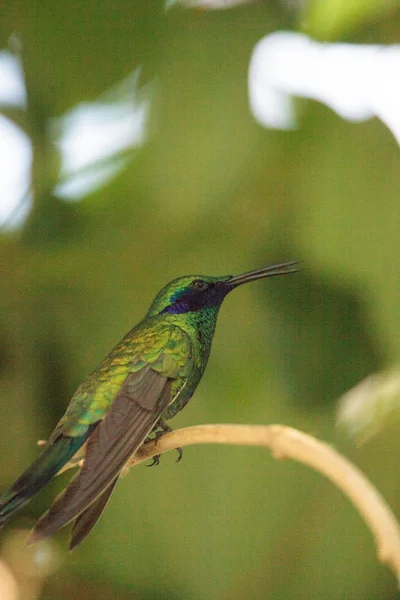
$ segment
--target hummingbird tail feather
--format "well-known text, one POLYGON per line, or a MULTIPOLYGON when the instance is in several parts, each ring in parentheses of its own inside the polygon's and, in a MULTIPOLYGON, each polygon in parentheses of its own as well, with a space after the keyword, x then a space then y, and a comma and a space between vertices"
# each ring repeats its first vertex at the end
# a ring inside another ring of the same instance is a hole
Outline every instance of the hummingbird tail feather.
POLYGON ((39 456, 33 463, 0 498, 0 527, 4 524, 7 519, 11 517, 18 511, 43 487, 47 484, 78 450, 86 440, 91 431, 90 427, 85 435, 78 437, 60 437, 54 442, 47 445, 39 456))
POLYGON ((94 502, 79 515, 75 521, 72 532, 69 548, 70 551, 74 550, 86 537, 90 532, 102 514, 119 478, 117 477, 94 502))

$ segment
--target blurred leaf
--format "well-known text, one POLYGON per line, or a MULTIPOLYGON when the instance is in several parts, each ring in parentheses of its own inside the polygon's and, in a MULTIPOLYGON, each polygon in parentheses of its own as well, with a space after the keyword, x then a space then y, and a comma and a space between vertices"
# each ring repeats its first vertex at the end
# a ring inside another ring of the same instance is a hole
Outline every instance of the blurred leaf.
POLYGON ((304 13, 303 18, 305 25, 304 30, 311 35, 319 39, 335 39, 349 32, 355 27, 360 27, 366 23, 385 16, 399 6, 398 0, 311 0, 304 4, 304 13))
POLYGON ((61 200, 50 194, 37 202, 28 218, 23 230, 21 240, 28 245, 36 245, 44 247, 51 244, 62 245, 74 238, 78 238, 83 232, 83 217, 76 204, 72 202, 68 202, 61 200))
POLYGON ((312 273, 312 267, 305 264, 303 271, 292 277, 283 285, 265 286, 264 294, 268 297, 268 317, 271 323, 269 333, 272 339, 267 340, 269 352, 275 354, 282 385, 298 407, 318 406, 334 402, 338 396, 369 373, 381 367, 384 363, 384 354, 378 341, 373 337, 366 313, 365 304, 359 290, 350 287, 323 274, 312 273))
POLYGON ((397 425, 400 419, 400 371, 396 369, 372 374, 363 380, 341 397, 337 414, 338 425, 346 429, 351 437, 355 438, 357 443, 362 443, 377 435, 381 431, 388 426, 397 425))
POLYGON ((22 55, 27 87, 36 104, 45 106, 47 116, 59 116, 79 102, 94 99, 112 83, 121 79, 138 66, 143 65, 143 79, 153 78, 159 51, 164 15, 163 0, 155 0, 151 2, 133 2, 126 0, 111 2, 107 0, 89 0, 83 3, 78 0, 73 0, 66 4, 60 4, 57 11, 53 13, 53 3, 49 0, 22 0, 17 10, 13 3, 5 3, 2 9, 2 25, 3 45, 6 46, 11 32, 17 32, 22 44, 22 55))

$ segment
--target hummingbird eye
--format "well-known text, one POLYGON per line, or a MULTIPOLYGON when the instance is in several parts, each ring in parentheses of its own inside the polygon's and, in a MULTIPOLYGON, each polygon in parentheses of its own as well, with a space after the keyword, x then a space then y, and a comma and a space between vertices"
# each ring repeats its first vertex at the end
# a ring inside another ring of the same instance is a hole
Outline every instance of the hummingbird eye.
POLYGON ((200 291, 206 289, 207 285, 208 284, 204 281, 200 279, 196 279, 192 281, 191 286, 192 287, 197 290, 200 291))

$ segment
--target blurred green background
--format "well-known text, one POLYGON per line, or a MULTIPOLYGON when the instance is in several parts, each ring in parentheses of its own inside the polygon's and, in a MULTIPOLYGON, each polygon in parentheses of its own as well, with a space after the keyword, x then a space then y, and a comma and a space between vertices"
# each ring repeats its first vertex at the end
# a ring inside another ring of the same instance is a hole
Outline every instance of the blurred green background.
MULTIPOLYGON (((353 2, 353 12, 341 2, 257 2, 222 11, 193 10, 156 1, 92 0, 63 3, 24 1, 2 5, 1 47, 6 49, 12 31, 20 36, 28 105, 27 111, 6 111, 29 135, 33 146, 32 180, 33 200, 28 216, 18 228, 4 228, 0 236, 0 488, 5 489, 37 453, 36 441, 49 435, 77 386, 121 337, 143 316, 157 290, 173 277, 189 273, 237 273, 274 262, 303 259, 302 273, 240 288, 223 305, 208 370, 190 405, 171 423, 175 428, 198 423, 282 423, 295 426, 334 444, 365 471, 400 516, 398 429, 390 429, 358 449, 334 425, 337 398, 368 374, 397 362, 400 354, 399 283, 400 166, 398 146, 388 129, 377 120, 352 125, 318 103, 301 102, 301 127, 291 132, 263 130, 250 115, 247 94, 247 69, 252 48, 262 36, 281 29, 302 30, 305 26, 316 38, 366 43, 393 43, 400 39, 400 10, 396 2, 353 2), (92 102, 139 67, 138 90, 149 114, 145 144, 124 151, 118 175, 77 202, 66 202, 53 191, 61 177, 59 152, 54 142, 54 120, 82 102, 92 102)), ((202 446, 187 448, 178 466, 172 453, 164 456, 159 468, 138 467, 122 480, 98 526, 75 554, 66 554, 67 530, 42 550, 24 550, 16 529, 31 526, 63 484, 61 480, 47 487, 3 532, 3 556, 23 581, 25 598, 55 599, 240 599, 309 600, 329 598, 384 600, 397 597, 393 574, 377 562, 372 537, 357 513, 332 485, 298 464, 275 461, 262 449, 202 446)))

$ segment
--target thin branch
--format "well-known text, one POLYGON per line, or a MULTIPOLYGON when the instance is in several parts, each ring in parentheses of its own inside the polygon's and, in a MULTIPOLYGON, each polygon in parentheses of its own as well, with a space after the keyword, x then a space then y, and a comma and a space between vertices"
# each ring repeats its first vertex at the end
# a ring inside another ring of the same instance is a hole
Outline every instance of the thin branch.
MULTIPOLYGON (((347 459, 327 444, 293 428, 281 425, 260 426, 256 425, 246 425, 221 424, 193 426, 174 431, 141 446, 123 469, 122 475, 126 474, 130 468, 167 451, 183 446, 206 443, 251 446, 260 446, 268 448, 276 459, 291 458, 312 468, 334 483, 353 504, 374 536, 379 560, 389 566, 394 573, 400 586, 400 528, 395 516, 381 495, 361 471, 347 459)), ((60 472, 70 468, 82 465, 83 460, 67 463, 60 472)), ((39 446, 46 442, 40 441, 39 446)))
POLYGON ((158 439, 142 446, 130 460, 125 468, 125 470, 157 455, 176 448, 195 444, 210 443, 255 446, 262 446, 271 450, 276 459, 290 458, 307 465, 325 476, 341 490, 353 504, 369 528, 375 539, 379 561, 387 564, 393 570, 400 588, 400 527, 393 513, 381 495, 357 467, 327 444, 295 429, 281 425, 266 426, 221 424, 219 425, 204 425, 189 427, 172 432, 158 439))

